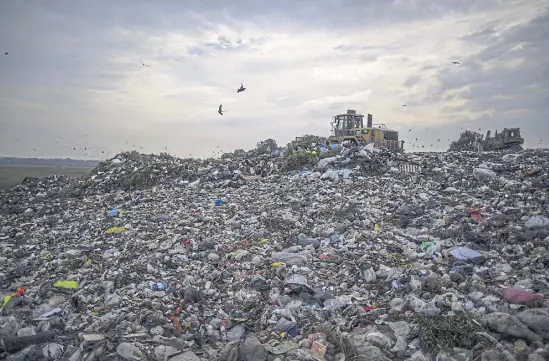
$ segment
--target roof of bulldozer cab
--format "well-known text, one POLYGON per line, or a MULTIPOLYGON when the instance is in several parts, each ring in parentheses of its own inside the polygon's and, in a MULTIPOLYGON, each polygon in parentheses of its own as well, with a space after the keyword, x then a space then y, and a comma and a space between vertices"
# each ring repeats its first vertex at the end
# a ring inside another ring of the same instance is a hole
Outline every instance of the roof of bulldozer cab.
POLYGON ((378 131, 380 130, 384 132, 398 132, 395 130, 393 130, 386 127, 385 124, 375 124, 371 127, 365 127, 362 129, 373 129, 378 131))

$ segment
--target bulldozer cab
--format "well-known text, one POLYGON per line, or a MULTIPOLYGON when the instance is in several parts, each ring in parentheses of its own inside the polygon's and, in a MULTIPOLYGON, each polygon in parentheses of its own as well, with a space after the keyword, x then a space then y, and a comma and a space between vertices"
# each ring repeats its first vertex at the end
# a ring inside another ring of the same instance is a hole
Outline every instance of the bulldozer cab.
POLYGON ((362 129, 364 124, 363 123, 363 115, 356 114, 356 111, 352 110, 348 110, 347 114, 343 114, 337 115, 333 117, 332 125, 333 129, 333 134, 338 137, 350 137, 355 135, 357 129, 362 129))
POLYGON ((515 142, 518 140, 522 139, 520 134, 520 130, 517 128, 504 128, 503 133, 503 140, 504 144, 510 143, 511 142, 515 142))

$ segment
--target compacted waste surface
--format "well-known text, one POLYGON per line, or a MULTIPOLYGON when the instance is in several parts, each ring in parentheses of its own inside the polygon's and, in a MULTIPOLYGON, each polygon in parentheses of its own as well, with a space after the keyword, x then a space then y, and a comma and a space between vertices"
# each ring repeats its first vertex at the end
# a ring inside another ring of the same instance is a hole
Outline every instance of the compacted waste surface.
POLYGON ((328 150, 297 149, 291 154, 272 149, 224 156, 219 160, 203 161, 125 152, 100 164, 87 178, 77 179, 56 176, 27 180, 13 189, 0 191, 0 277, 3 306, 0 321, 0 358, 10 360, 156 360, 160 361, 367 360, 549 360, 549 243, 548 178, 549 150, 525 150, 516 154, 463 152, 394 154, 371 147, 328 150))

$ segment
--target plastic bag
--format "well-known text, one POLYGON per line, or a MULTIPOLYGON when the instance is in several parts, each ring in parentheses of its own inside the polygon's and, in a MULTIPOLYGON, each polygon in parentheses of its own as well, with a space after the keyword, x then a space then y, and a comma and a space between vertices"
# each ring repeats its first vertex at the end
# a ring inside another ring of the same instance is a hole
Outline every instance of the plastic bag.
POLYGON ((376 279, 376 274, 372 267, 368 269, 364 271, 364 278, 366 283, 374 282, 376 279))
POLYGON ((271 256, 271 257, 275 262, 280 261, 278 262, 283 262, 290 266, 296 265, 297 266, 301 266, 307 263, 307 256, 302 253, 304 252, 296 253, 292 253, 283 251, 281 252, 273 252, 271 256))
POLYGON ((473 171, 473 177, 478 180, 485 180, 490 179, 496 177, 496 173, 489 169, 479 168, 474 168, 473 171))
POLYGON ((482 254, 474 250, 464 247, 458 247, 449 252, 451 255, 457 259, 462 260, 470 260, 476 258, 482 257, 482 254))
POLYGON ((239 349, 240 358, 244 361, 265 361, 267 357, 267 353, 264 346, 261 344, 256 336, 250 333, 240 344, 240 351, 239 349))
POLYGON ((64 280, 66 281, 56 281, 53 286, 58 288, 69 289, 74 289, 78 288, 78 282, 74 281, 70 281, 64 280))
POLYGON ((508 288, 503 291, 503 295, 504 299, 513 304, 528 304, 534 301, 538 300, 542 300, 546 297, 540 294, 536 294, 528 290, 511 288, 508 288))
POLYGON ((112 227, 108 229, 107 228, 106 233, 121 233, 126 231, 127 229, 124 227, 112 227))
POLYGON ((526 226, 528 229, 543 228, 548 228, 549 226, 549 218, 541 216, 535 216, 531 218, 526 222, 526 226))

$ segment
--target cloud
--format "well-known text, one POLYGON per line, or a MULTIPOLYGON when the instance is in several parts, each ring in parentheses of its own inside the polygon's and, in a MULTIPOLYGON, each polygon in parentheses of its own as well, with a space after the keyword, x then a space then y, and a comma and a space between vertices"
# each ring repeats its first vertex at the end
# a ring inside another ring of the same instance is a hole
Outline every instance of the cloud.
POLYGON ((245 0, 226 1, 188 1, 183 9, 178 1, 149 2, 144 0, 51 2, 7 0, 0 2, 0 43, 10 55, 0 58, 0 155, 31 156, 33 146, 44 156, 72 156, 74 146, 90 149, 88 157, 119 152, 127 142, 156 153, 167 148, 179 155, 207 155, 218 146, 224 149, 252 148, 259 139, 274 138, 281 144, 304 133, 329 134, 331 116, 353 109, 374 115, 374 119, 402 132, 401 138, 415 143, 414 131, 423 144, 437 143, 439 138, 455 138, 459 128, 471 126, 497 129, 510 125, 519 125, 527 139, 539 138, 540 129, 547 133, 548 51, 542 46, 548 34, 548 12, 541 0, 507 0, 504 7, 498 2, 403 0, 365 4, 346 0, 261 2, 245 0), (216 113, 220 102, 228 111, 223 117, 216 113), (244 93, 235 93, 242 80, 247 89, 244 93), (456 67, 449 62, 457 59, 462 64, 456 67))

